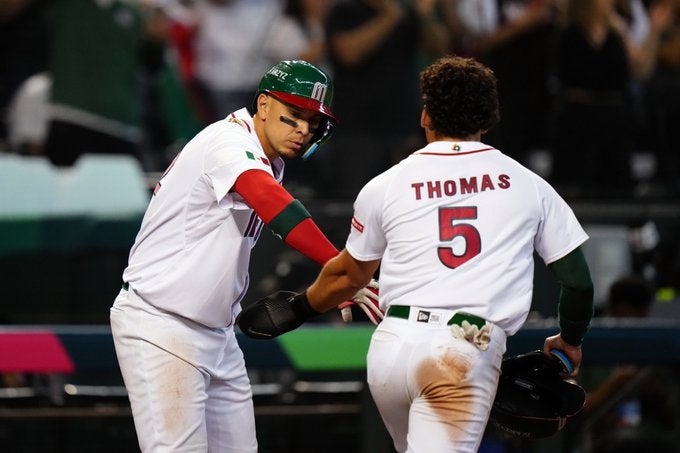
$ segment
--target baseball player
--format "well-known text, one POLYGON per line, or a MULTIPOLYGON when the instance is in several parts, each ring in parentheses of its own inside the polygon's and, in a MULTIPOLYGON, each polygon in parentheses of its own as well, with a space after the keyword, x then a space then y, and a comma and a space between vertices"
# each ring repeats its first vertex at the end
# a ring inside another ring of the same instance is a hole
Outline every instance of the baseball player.
POLYGON ((504 154, 480 141, 482 135, 499 120, 496 80, 491 70, 471 59, 443 57, 424 70, 420 78, 424 104, 420 119, 428 144, 365 185, 355 200, 350 232, 345 249, 325 265, 317 279, 307 291, 298 295, 276 294, 247 307, 240 315, 239 326, 250 336, 277 335, 299 324, 301 319, 332 308, 364 286, 380 266, 380 306, 386 313, 372 336, 367 358, 368 386, 398 452, 476 452, 481 442, 497 387, 506 339, 522 326, 530 309, 533 287, 533 252, 537 252, 556 276, 561 286, 558 309, 560 332, 544 341, 544 351, 561 350, 573 364, 575 376, 581 361, 581 344, 592 316, 593 288, 589 270, 580 247, 588 238, 569 207, 548 183, 504 154))
POLYGON ((117 356, 129 397, 140 447, 143 452, 201 452, 244 453, 257 451, 252 395, 242 353, 236 341, 233 322, 240 309, 240 302, 247 289, 250 252, 265 224, 287 244, 321 265, 339 253, 313 222, 305 208, 281 186, 285 158, 308 157, 331 134, 335 119, 330 107, 333 84, 324 72, 303 60, 278 62, 263 76, 252 107, 254 116, 245 107, 206 127, 187 144, 158 182, 123 273, 124 284, 111 309, 110 319, 117 356))

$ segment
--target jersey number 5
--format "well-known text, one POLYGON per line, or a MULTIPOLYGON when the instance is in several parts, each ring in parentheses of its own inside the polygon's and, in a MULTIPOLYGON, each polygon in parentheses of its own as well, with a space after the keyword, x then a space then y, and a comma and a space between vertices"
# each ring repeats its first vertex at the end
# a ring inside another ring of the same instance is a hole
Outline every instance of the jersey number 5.
POLYGON ((456 223, 457 221, 473 219, 477 219, 477 207, 441 207, 439 210, 439 231, 440 241, 445 242, 449 242, 459 237, 463 239, 465 243, 465 247, 463 253, 459 254, 454 253, 453 247, 438 247, 437 251, 439 259, 445 266, 454 269, 458 267, 480 253, 481 249, 481 238, 479 232, 474 226, 467 223, 456 223))

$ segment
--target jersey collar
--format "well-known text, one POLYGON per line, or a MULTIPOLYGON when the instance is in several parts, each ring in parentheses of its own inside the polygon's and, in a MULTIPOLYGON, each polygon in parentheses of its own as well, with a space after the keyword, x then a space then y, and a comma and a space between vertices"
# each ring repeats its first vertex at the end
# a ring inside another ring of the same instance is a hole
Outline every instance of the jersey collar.
POLYGON ((438 141, 430 143, 423 148, 413 153, 415 155, 430 155, 453 156, 465 155, 495 150, 495 148, 480 142, 475 142, 473 141, 465 142, 438 141))

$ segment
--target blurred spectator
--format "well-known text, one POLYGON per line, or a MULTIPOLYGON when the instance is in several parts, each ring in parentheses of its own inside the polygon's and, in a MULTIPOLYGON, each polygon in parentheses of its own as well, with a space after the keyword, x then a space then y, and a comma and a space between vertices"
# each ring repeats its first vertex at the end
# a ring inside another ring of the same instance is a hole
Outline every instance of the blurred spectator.
POLYGON ((650 310, 649 316, 654 318, 667 319, 680 319, 680 250, 676 244, 674 249, 676 253, 669 253, 668 262, 664 267, 666 271, 662 273, 656 296, 650 310))
MULTIPOLYGON (((301 59, 317 65, 332 77, 332 68, 329 61, 325 24, 327 15, 333 0, 284 0, 282 14, 273 21, 262 51, 264 56, 272 65, 279 61, 294 59, 301 59)), ((303 197, 316 195, 312 186, 320 164, 318 154, 308 161, 292 160, 286 164, 286 186, 303 197)))
POLYGON ((462 55, 463 41, 468 32, 467 28, 460 15, 458 5, 459 0, 411 0, 407 3, 412 4, 416 9, 418 16, 424 19, 428 26, 423 36, 419 51, 420 55, 418 67, 423 68, 427 67, 443 55, 448 54, 462 55))
POLYGON ((609 293, 604 315, 619 318, 641 318, 646 317, 653 300, 653 289, 644 279, 635 275, 628 275, 620 278, 613 283, 609 289, 609 293))
POLYGON ((270 60, 273 64, 281 60, 302 59, 318 66, 330 75, 332 74, 328 62, 327 53, 325 23, 328 11, 332 0, 285 0, 282 14, 274 20, 263 49, 264 56, 270 60))
POLYGON ((181 109, 169 109, 172 111, 183 110, 183 112, 170 120, 174 125, 170 128, 181 131, 176 134, 186 138, 185 142, 192 137, 206 125, 213 121, 215 115, 211 103, 196 74, 196 37, 199 25, 199 8, 197 4, 200 0, 176 0, 164 4, 164 10, 167 14, 169 31, 168 38, 167 66, 173 70, 168 73, 168 80, 175 85, 176 91, 180 91, 181 109))
POLYGON ((47 37, 47 24, 45 16, 45 7, 51 2, 47 0, 1 0, 0 5, 0 62, 0 122, 0 146, 7 138, 7 108, 21 85, 31 76, 47 69, 48 61, 49 41, 47 37))
POLYGON ((154 63, 157 67, 162 58, 166 35, 165 16, 149 2, 133 2, 118 0, 55 0, 51 5, 50 17, 52 50, 50 70, 52 85, 49 110, 50 123, 45 152, 55 166, 71 166, 81 154, 88 153, 128 154, 141 158, 141 146, 144 138, 143 121, 144 99, 142 73, 145 63, 154 63))
POLYGON ((563 0, 457 0, 458 11, 467 31, 462 43, 462 51, 481 60, 494 70, 498 79, 499 98, 501 107, 501 123, 487 135, 487 142, 503 149, 505 153, 538 172, 543 173, 529 159, 536 152, 546 150, 550 144, 549 127, 554 94, 550 85, 554 48, 563 6, 563 0))
MULTIPOLYGON (((585 428, 587 447, 585 451, 608 453, 670 452, 675 450, 675 431, 677 423, 675 408, 678 393, 677 376, 671 368, 630 365, 621 365, 614 368, 583 367, 582 374, 583 385, 589 392, 584 409, 579 415, 580 426, 585 428)), ((653 288, 643 279, 635 275, 623 276, 611 285, 604 316, 619 318, 647 318, 653 298, 653 288)))
POLYGON ((555 121, 555 130, 552 147, 554 160, 552 182, 559 186, 567 185, 591 193, 630 195, 633 188, 630 160, 639 127, 635 120, 635 95, 633 81, 648 78, 656 62, 656 50, 662 32, 669 24, 672 17, 672 10, 667 0, 656 0, 649 8, 649 31, 646 38, 638 45, 633 42, 628 25, 618 13, 615 0, 570 0, 568 5, 567 24, 561 35, 557 53, 557 74, 560 86, 560 104, 555 121))
POLYGON ((199 90, 195 92, 203 96, 203 104, 209 109, 207 121, 212 122, 222 118, 232 111, 252 104, 253 96, 262 75, 270 66, 270 61, 263 55, 263 48, 274 19, 280 15, 281 7, 279 0, 195 0, 193 5, 195 16, 195 31, 193 35, 195 75, 199 90))
POLYGON ((45 72, 41 72, 28 77, 15 92, 10 102, 7 113, 8 141, 10 151, 26 155, 43 155, 47 134, 48 122, 47 109, 51 88, 51 76, 45 72))
POLYGON ((674 11, 673 22, 662 34, 657 53, 657 66, 650 79, 645 86, 645 106, 646 134, 643 138, 656 157, 659 174, 664 189, 672 196, 680 195, 680 138, 677 133, 676 127, 680 122, 680 0, 673 0, 674 11))
POLYGON ((438 1, 422 0, 405 2, 398 0, 347 0, 336 3, 329 13, 327 27, 330 58, 335 79, 334 109, 340 122, 325 154, 313 158, 326 161, 326 172, 320 172, 319 190, 328 190, 327 195, 352 199, 367 181, 401 158, 405 149, 413 149, 409 142, 423 140, 419 124, 421 105, 418 92, 419 59, 423 52, 433 56, 445 53, 450 42, 443 33, 445 25, 436 17, 435 8, 438 1))
POLYGON ((456 53, 478 59, 480 58, 479 51, 479 42, 484 36, 488 36, 498 28, 499 24, 498 4, 497 0, 453 0, 448 3, 453 5, 460 20, 460 25, 462 28, 462 34, 456 46, 456 53))

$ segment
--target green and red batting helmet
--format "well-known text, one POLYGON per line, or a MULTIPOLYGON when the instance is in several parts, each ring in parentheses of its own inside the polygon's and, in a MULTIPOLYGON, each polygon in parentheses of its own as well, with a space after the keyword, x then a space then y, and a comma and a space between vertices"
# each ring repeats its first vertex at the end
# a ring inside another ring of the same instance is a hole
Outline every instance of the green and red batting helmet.
POLYGON ((314 65, 302 60, 288 60, 278 62, 265 73, 260 82, 253 104, 254 112, 256 108, 256 101, 259 94, 266 93, 281 101, 301 108, 318 112, 324 115, 324 120, 310 141, 309 147, 303 155, 303 159, 307 158, 324 142, 331 136, 336 121, 336 117, 330 108, 333 95, 333 87, 331 79, 320 69, 314 65))

